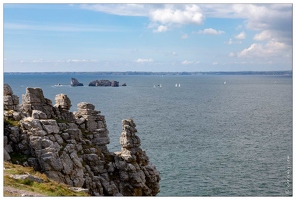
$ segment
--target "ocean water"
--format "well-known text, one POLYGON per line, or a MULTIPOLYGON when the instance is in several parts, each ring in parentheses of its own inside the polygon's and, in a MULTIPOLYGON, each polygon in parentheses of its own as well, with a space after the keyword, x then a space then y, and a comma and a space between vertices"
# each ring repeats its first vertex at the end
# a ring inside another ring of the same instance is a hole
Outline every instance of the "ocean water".
POLYGON ((25 92, 26 87, 42 87, 45 97, 54 101, 55 95, 60 93, 67 94, 72 103, 71 111, 77 110, 77 104, 84 101, 92 103, 106 118, 110 140, 108 147, 110 151, 120 151, 119 139, 121 132, 121 119, 133 118, 137 125, 138 135, 141 140, 141 147, 145 150, 151 161, 161 173, 160 192, 157 196, 292 196, 292 190, 292 119, 292 76, 241 76, 237 75, 223 76, 208 75, 182 76, 122 76, 104 76, 80 74, 70 75, 42 75, 4 74, 4 82, 10 84, 15 94, 21 97, 25 92), (89 82, 98 79, 116 80, 121 83, 126 83, 128 87, 87 87, 89 82), (83 87, 70 87, 70 77, 75 77, 86 86, 83 87), (57 87, 58 82, 63 86, 57 87), (180 83, 180 87, 174 86, 180 83))

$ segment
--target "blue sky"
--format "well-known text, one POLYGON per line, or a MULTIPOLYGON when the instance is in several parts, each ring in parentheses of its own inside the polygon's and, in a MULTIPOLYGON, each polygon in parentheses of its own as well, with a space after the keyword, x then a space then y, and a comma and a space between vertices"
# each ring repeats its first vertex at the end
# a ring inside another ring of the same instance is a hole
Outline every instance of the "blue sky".
POLYGON ((174 71, 257 71, 292 70, 292 4, 3 4, 3 24, 4 72, 89 71, 148 71, 161 72, 174 71))

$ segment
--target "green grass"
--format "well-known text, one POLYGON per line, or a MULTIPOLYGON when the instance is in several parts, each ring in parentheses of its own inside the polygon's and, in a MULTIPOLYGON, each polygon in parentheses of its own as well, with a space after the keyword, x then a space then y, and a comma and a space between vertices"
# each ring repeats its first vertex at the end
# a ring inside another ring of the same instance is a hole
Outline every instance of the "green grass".
MULTIPOLYGON (((64 185, 66 184, 58 183, 56 182, 47 178, 45 174, 42 174, 38 172, 34 171, 34 169, 30 167, 25 167, 18 165, 13 164, 8 162, 4 162, 4 168, 5 166, 4 175, 4 186, 9 186, 18 189, 35 192, 47 196, 88 196, 90 195, 84 192, 75 192, 69 189, 70 186, 64 185), (18 180, 10 177, 11 174, 25 174, 28 173, 32 175, 43 179, 45 183, 40 183, 28 180, 29 179, 22 180, 18 180)), ((6 192, 5 192, 4 191, 4 196, 12 196, 6 192)))
POLYGON ((67 125, 68 121, 61 119, 56 118, 55 121, 56 119, 57 123, 66 123, 67 125))
POLYGON ((19 121, 16 121, 10 118, 11 119, 4 119, 4 123, 8 124, 12 126, 20 126, 20 125, 19 121))

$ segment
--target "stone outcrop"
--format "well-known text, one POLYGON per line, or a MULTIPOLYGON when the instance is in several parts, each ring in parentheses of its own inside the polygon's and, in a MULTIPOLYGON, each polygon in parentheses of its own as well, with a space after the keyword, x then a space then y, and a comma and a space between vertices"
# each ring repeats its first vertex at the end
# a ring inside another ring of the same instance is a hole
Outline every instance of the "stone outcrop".
POLYGON ((26 88, 26 94, 23 94, 22 97, 22 103, 20 107, 21 113, 25 115, 27 117, 32 116, 32 114, 33 110, 37 110, 41 111, 46 114, 46 117, 49 118, 54 118, 55 116, 55 114, 52 106, 52 102, 51 100, 44 97, 43 92, 41 88, 26 88))
POLYGON ((109 86, 113 87, 117 87, 119 86, 119 82, 117 81, 101 80, 93 80, 95 81, 91 81, 89 84, 89 86, 105 86, 105 87, 109 86))
POLYGON ((71 84, 70 82, 71 86, 84 86, 82 82, 81 84, 76 78, 71 78, 71 84))
POLYGON ((144 151, 140 147, 141 143, 140 139, 136 134, 137 130, 136 125, 132 119, 122 120, 122 125, 123 131, 120 138, 120 143, 122 147, 121 152, 116 152, 117 158, 117 163, 115 159, 116 166, 120 169, 119 172, 122 181, 121 188, 123 195, 130 195, 131 192, 134 196, 151 195, 149 194, 156 195, 159 191, 159 185, 157 184, 160 180, 160 175, 154 166, 149 164, 149 159, 144 151))
MULTIPOLYGON (((56 95, 55 99, 56 105, 52 106, 51 101, 47 99, 43 96, 43 91, 39 88, 27 88, 21 105, 19 110, 14 110, 20 117, 19 126, 15 126, 10 124, 5 121, 4 126, 4 161, 10 161, 13 152, 24 155, 26 159, 19 162, 25 166, 31 166, 36 170, 46 174, 50 179, 67 184, 72 187, 85 188, 92 196, 155 196, 159 191, 159 187, 160 175, 156 168, 150 163, 145 151, 140 148, 141 144, 141 140, 136 134, 137 132, 136 125, 132 119, 122 120, 122 131, 120 139, 121 151, 117 152, 109 152, 107 146, 110 142, 109 135, 105 118, 91 103, 83 102, 77 105, 77 111, 73 113, 69 111, 71 106, 71 102, 67 95, 61 94, 56 95)), ((11 89, 7 84, 3 95, 9 96, 13 94, 11 89)), ((7 113, 9 110, 4 106, 5 110, 4 115, 4 119, 15 119, 7 113)), ((4 101, 4 105, 8 105, 7 101, 4 101)))
POLYGON ((74 122, 75 120, 73 113, 69 111, 72 105, 70 100, 67 95, 63 94, 57 94, 55 98, 56 104, 54 106, 54 112, 57 118, 61 120, 65 120, 69 122, 74 122))
POLYGON ((13 92, 11 88, 8 84, 4 84, 4 90, 3 88, 4 95, 3 93, 4 109, 7 110, 16 110, 14 111, 18 110, 19 101, 19 97, 13 94, 13 92))

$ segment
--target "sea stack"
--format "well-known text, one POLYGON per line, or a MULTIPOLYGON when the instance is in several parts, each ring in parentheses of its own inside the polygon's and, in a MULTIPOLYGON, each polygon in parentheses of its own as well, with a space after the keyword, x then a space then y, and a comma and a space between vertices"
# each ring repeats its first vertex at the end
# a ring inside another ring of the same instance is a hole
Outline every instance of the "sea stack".
POLYGON ((71 78, 71 86, 83 86, 83 83, 81 83, 75 78, 71 78))

